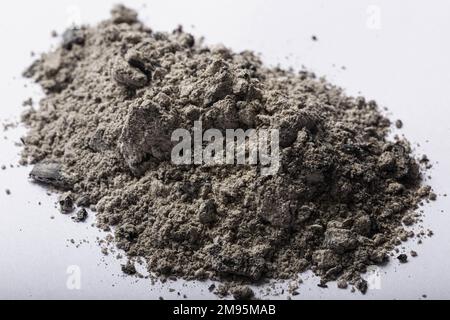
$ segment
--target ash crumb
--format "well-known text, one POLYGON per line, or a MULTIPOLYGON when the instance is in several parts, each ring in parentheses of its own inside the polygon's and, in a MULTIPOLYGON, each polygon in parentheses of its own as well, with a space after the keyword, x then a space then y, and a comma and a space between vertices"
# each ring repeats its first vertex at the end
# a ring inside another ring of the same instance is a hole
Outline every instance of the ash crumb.
POLYGON ((251 300, 254 296, 254 292, 250 287, 246 286, 239 286, 231 289, 231 292, 235 300, 251 300))
POLYGON ((315 35, 314 35, 310 38, 315 42, 317 42, 318 41, 318 37, 315 35))
POLYGON ((126 265, 122 265, 121 269, 123 270, 121 271, 127 275, 134 275, 138 272, 137 271, 134 265, 130 260, 126 265))
POLYGON ((337 285, 338 288, 341 289, 346 289, 348 288, 348 284, 347 281, 346 281, 342 279, 340 280, 338 280, 337 285))
POLYGON ((29 98, 22 103, 23 107, 32 107, 34 103, 33 104, 33 100, 31 97, 29 98))
POLYGON ((1 168, 1 170, 6 170, 7 166, 6 168, 6 165, 2 165, 1 168))
POLYGON ((227 296, 231 293, 229 293, 229 286, 225 284, 220 284, 217 288, 215 292, 216 295, 222 298, 228 297, 227 296))
POLYGON ((416 223, 416 219, 417 220, 415 216, 411 214, 410 214, 406 216, 405 216, 402 221, 403 222, 405 226, 411 226, 416 223))
POLYGON ((3 129, 3 131, 8 131, 8 130, 17 128, 19 124, 17 122, 13 122, 10 121, 2 123, 3 129))
MULTIPOLYGON (((106 256, 110 255, 109 254, 109 252, 108 248, 104 247, 101 249, 101 253, 106 256)), ((120 259, 119 257, 118 259, 120 259)))
POLYGON ((395 125, 397 129, 402 129, 404 125, 402 121, 403 120, 397 120, 395 123, 395 125))
POLYGON ((74 204, 73 199, 71 193, 65 193, 59 197, 58 203, 59 203, 61 213, 65 214, 69 214, 73 212, 74 210, 74 204))
POLYGON ((294 294, 299 288, 299 283, 297 282, 291 282, 288 287, 288 291, 291 295, 295 296, 295 294, 294 294))
POLYGON ((11 195, 11 191, 8 189, 5 190, 6 195, 9 195, 7 196, 11 195))
POLYGON ((437 199, 437 194, 435 193, 430 193, 429 198, 431 201, 436 201, 437 199))
POLYGON ((410 253, 411 257, 417 257, 418 255, 419 254, 415 251, 411 251, 410 253))
POLYGON ((76 205, 79 207, 89 207, 90 203, 90 199, 88 195, 83 195, 79 197, 78 197, 76 201, 76 205))
POLYGON ((422 155, 422 156, 419 161, 420 163, 425 164, 429 163, 430 161, 427 155, 426 154, 422 155))
POLYGON ((78 223, 81 223, 86 221, 88 217, 88 213, 85 208, 81 209, 76 213, 76 216, 72 217, 73 220, 78 223))
POLYGON ((368 289, 368 284, 366 280, 362 279, 361 279, 356 282, 355 286, 362 294, 366 294, 368 289))
POLYGON ((217 285, 213 284, 209 286, 208 289, 209 292, 214 292, 215 288, 216 290, 216 286, 217 285))
POLYGON ((397 257, 397 258, 400 262, 400 263, 404 264, 408 262, 408 256, 406 254, 402 254, 397 257))
POLYGON ((323 289, 327 289, 328 287, 327 282, 325 280, 321 280, 317 286, 323 289))

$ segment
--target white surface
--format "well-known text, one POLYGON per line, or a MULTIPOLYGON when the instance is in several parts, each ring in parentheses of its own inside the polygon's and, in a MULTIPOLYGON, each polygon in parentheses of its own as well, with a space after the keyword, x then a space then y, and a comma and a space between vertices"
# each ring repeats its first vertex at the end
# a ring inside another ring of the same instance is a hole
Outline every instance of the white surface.
MULTIPOLYGON (((450 102, 450 8, 448 1, 331 1, 263 1, 259 0, 233 1, 147 1, 145 9, 140 1, 124 1, 141 12, 141 17, 155 30, 172 30, 179 24, 198 36, 206 36, 207 43, 223 43, 237 50, 251 49, 261 53, 266 63, 299 69, 303 65, 355 94, 359 92, 387 107, 393 119, 401 118, 406 125, 402 131, 411 142, 419 143, 417 154, 426 153, 435 163, 431 183, 439 195, 450 192, 448 180, 450 176, 449 143, 450 125, 448 121, 450 102), (313 34, 319 38, 318 42, 310 41, 313 34)), ((7 171, 0 170, 0 298, 59 298, 66 299, 135 298, 140 299, 177 298, 177 294, 168 292, 170 287, 178 288, 190 298, 216 298, 207 291, 208 284, 182 283, 151 286, 148 280, 139 280, 121 276, 119 262, 112 257, 103 257, 95 241, 96 236, 102 236, 95 228, 71 222, 70 218, 60 215, 54 207, 54 197, 47 196, 45 190, 29 183, 27 179, 29 168, 9 168, 17 162, 19 149, 13 145, 24 131, 20 128, 0 133, 0 164, 8 165, 7 171), (68 266, 78 266, 81 271, 81 290, 68 290, 68 266), (77 241, 86 239, 91 242, 77 249, 66 241, 73 238, 77 241), (9 196, 5 193, 6 187, 13 193, 9 196)), ((17 120, 22 111, 21 102, 38 91, 34 88, 25 88, 20 73, 31 62, 30 51, 45 52, 55 40, 50 37, 51 30, 62 31, 73 19, 94 24, 107 16, 111 5, 118 1, 46 1, 16 0, 0 11, 0 38, 2 42, 0 85, 2 96, 0 120, 17 120)), ((411 244, 420 255, 410 263, 401 266, 395 261, 381 271, 380 290, 371 290, 365 297, 333 288, 325 290, 316 287, 317 279, 308 280, 300 288, 298 298, 326 298, 419 299, 424 294, 436 299, 450 298, 450 232, 450 211, 449 198, 440 197, 439 201, 426 207, 425 225, 435 231, 435 236, 420 246, 411 244)))

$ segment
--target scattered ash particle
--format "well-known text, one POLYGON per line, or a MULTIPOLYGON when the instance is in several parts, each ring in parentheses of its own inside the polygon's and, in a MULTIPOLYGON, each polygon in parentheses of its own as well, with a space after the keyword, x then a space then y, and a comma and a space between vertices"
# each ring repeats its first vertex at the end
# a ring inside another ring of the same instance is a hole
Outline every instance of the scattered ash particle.
POLYGON ((73 212, 74 208, 74 204, 72 196, 70 193, 66 193, 62 195, 61 195, 58 202, 59 204, 61 213, 65 214, 69 214, 73 212))
POLYGON ((28 100, 23 101, 22 106, 25 107, 32 107, 34 103, 32 98, 31 97, 27 99, 28 100))
POLYGON ((339 280, 337 283, 337 287, 340 289, 346 289, 348 288, 348 284, 347 281, 343 280, 339 280))
POLYGON ((138 272, 137 271, 134 265, 131 261, 128 261, 128 263, 124 265, 122 265, 122 272, 123 272, 128 275, 134 275, 138 272))
POLYGON ((408 262, 408 256, 406 254, 402 254, 397 257, 397 258, 400 262, 400 263, 404 264, 408 262))
POLYGON ((76 222, 81 223, 86 221, 88 217, 88 213, 85 208, 81 209, 80 209, 72 219, 76 222))
POLYGON ((362 279, 359 279, 355 285, 355 286, 362 294, 366 294, 368 289, 368 284, 366 280, 362 279))

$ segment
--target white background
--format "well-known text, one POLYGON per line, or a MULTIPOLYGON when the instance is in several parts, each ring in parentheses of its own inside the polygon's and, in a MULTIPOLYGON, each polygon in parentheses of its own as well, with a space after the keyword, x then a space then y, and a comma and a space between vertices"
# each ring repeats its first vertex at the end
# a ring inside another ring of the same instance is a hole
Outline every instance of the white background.
MULTIPOLYGON (((449 134, 450 80, 450 7, 447 1, 381 1, 377 0, 331 1, 264 1, 260 0, 220 1, 124 1, 140 11, 141 17, 155 30, 170 31, 180 24, 197 36, 205 36, 208 44, 222 43, 236 50, 250 49, 259 52, 268 64, 299 69, 303 65, 346 89, 349 94, 361 93, 387 107, 393 120, 401 118, 406 125, 401 132, 415 143, 417 155, 426 153, 434 164, 430 182, 438 194, 450 192, 449 134), (317 35, 319 42, 311 41, 311 35, 317 35)), ((120 263, 111 256, 104 258, 94 240, 98 236, 105 236, 87 224, 75 224, 67 217, 60 215, 54 207, 55 197, 46 195, 45 190, 28 182, 27 178, 30 168, 9 168, 10 164, 17 164, 19 148, 14 146, 25 129, 19 128, 0 133, 0 163, 8 166, 7 170, 0 170, 0 298, 55 298, 70 299, 131 298, 138 299, 177 298, 177 292, 170 293, 168 288, 174 288, 191 298, 216 298, 207 291, 208 284, 178 282, 152 286, 148 281, 123 276, 120 271, 120 263), (81 272, 81 290, 69 290, 67 268, 76 265, 81 272), (68 243, 68 239, 90 241, 77 248, 68 243), (8 188, 12 193, 9 197, 4 191, 8 188)), ((30 96, 36 97, 39 92, 34 86, 25 86, 20 74, 31 61, 30 52, 44 52, 58 41, 49 37, 52 30, 60 32, 73 21, 95 23, 108 16, 110 8, 115 1, 61 0, 48 1, 14 0, 0 10, 0 87, 1 93, 0 122, 17 120, 23 109, 20 103, 30 96)), ((334 283, 326 290, 317 287, 318 279, 305 275, 306 283, 300 286, 298 299, 315 298, 421 299, 424 293, 430 299, 450 298, 450 211, 449 198, 440 197, 438 202, 426 206, 425 225, 435 231, 435 236, 421 245, 410 244, 420 256, 404 266, 395 261, 381 270, 376 282, 380 289, 370 290, 366 296, 336 289, 334 283)), ((286 294, 275 298, 286 299, 286 294)))

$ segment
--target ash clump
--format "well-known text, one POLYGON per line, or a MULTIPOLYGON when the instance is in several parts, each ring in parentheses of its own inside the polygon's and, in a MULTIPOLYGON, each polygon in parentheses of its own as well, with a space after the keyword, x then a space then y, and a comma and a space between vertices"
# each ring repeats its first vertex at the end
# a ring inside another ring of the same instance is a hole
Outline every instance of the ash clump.
POLYGON ((321 277, 324 285, 331 280, 352 284, 365 293, 367 285, 360 277, 369 265, 383 265, 404 232, 402 221, 408 215, 408 224, 413 224, 410 214, 432 190, 422 187, 420 168, 406 140, 387 140, 391 122, 381 114, 375 102, 347 96, 342 90, 306 71, 298 73, 264 66, 258 57, 250 51, 236 53, 222 46, 208 48, 180 28, 171 33, 154 32, 139 21, 135 11, 119 5, 113 9, 111 18, 95 26, 85 26, 65 32, 60 47, 41 56, 25 73, 42 86, 46 93, 38 109, 31 109, 22 117, 29 130, 24 140, 23 163, 36 165, 31 178, 71 194, 81 204, 96 205, 99 227, 108 230, 113 227, 117 246, 125 251, 130 259, 141 257, 145 259, 151 272, 158 275, 188 279, 214 279, 238 285, 231 291, 235 296, 248 298, 254 295, 242 286, 268 279, 290 279, 304 271, 312 270, 321 277), (199 119, 205 129, 251 129, 271 128, 280 130, 281 168, 276 176, 261 176, 257 166, 175 166, 170 160, 172 131, 179 128, 191 129, 199 119))

